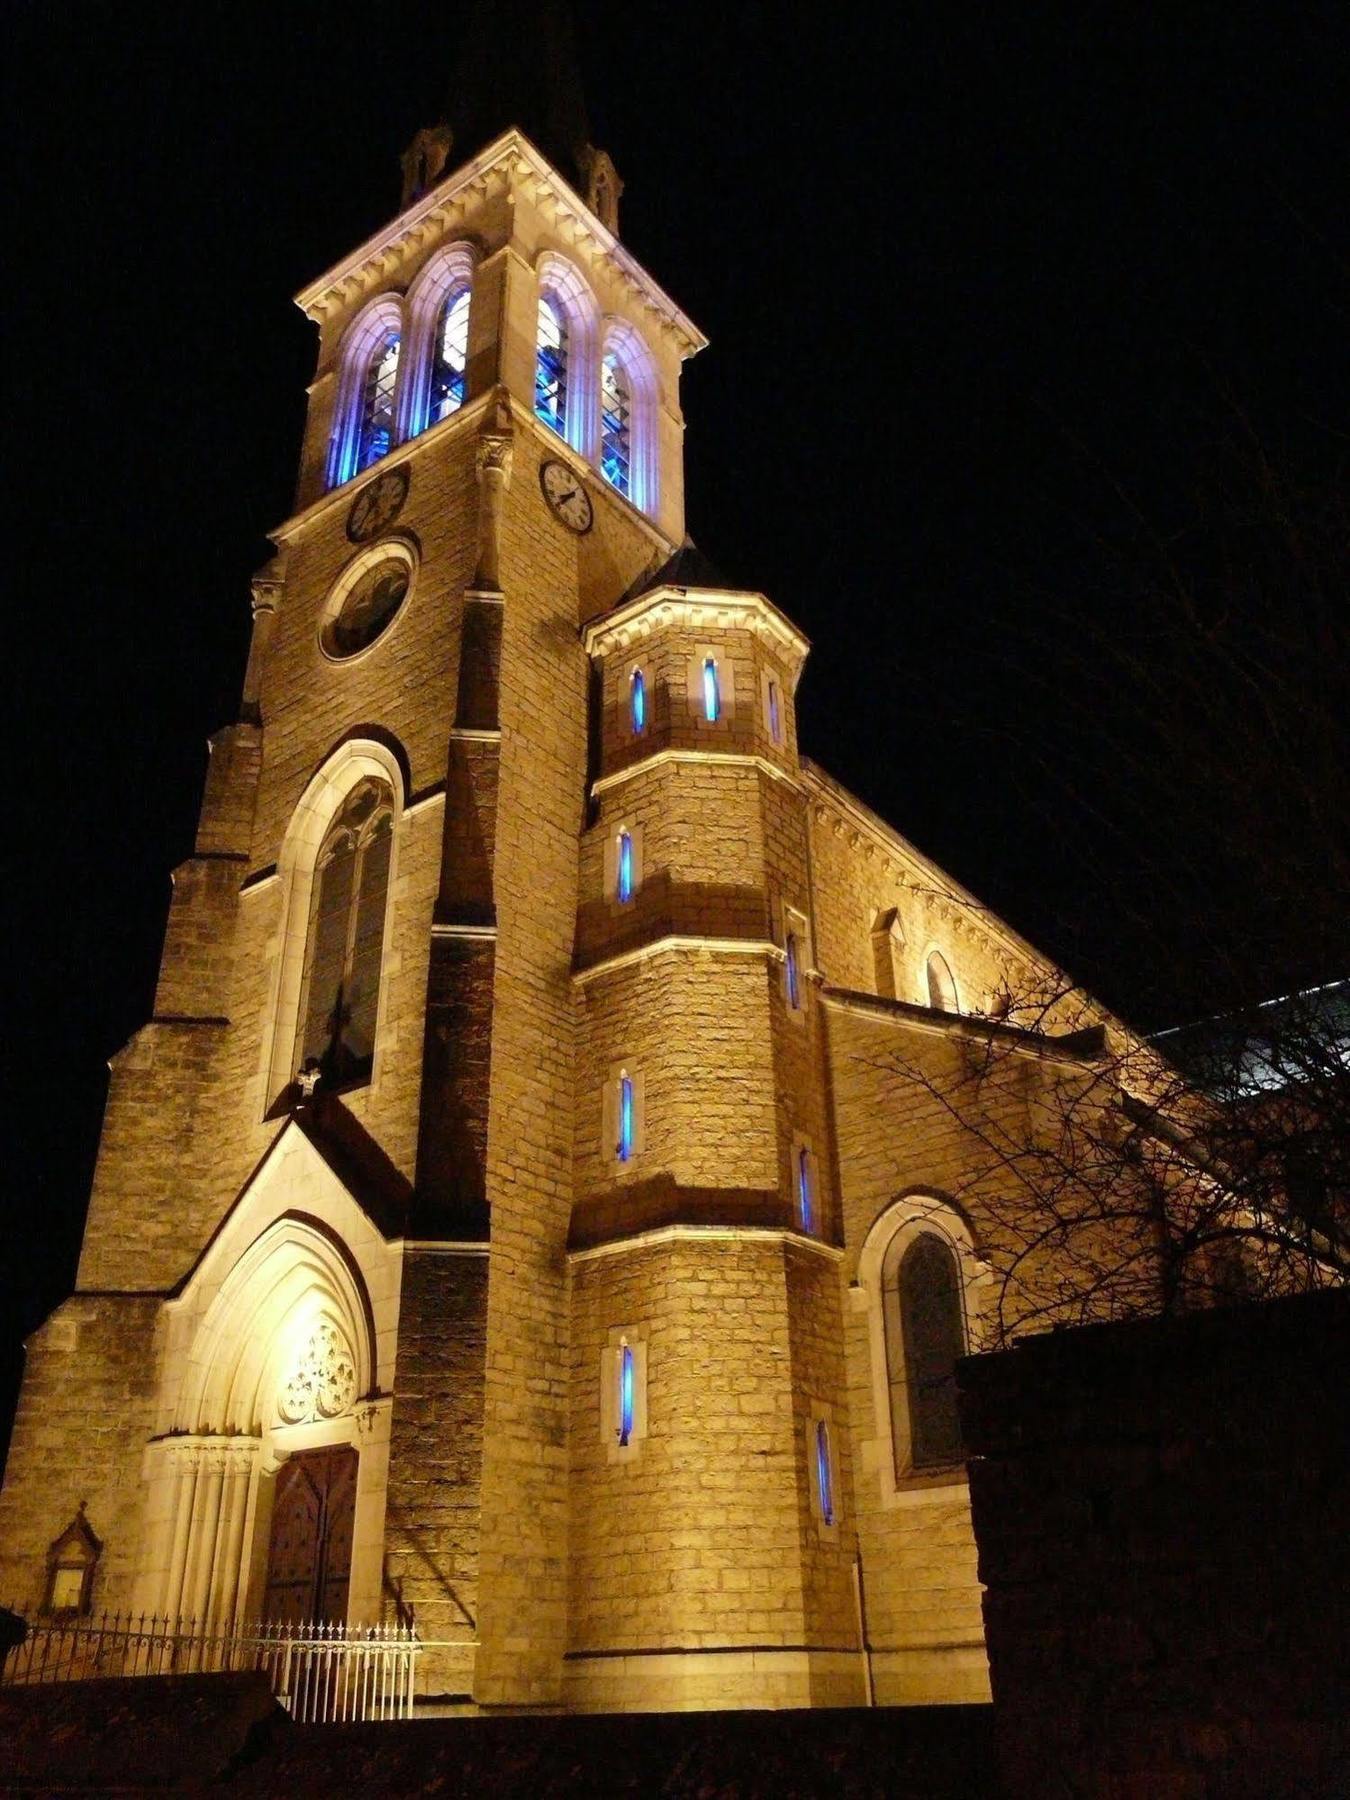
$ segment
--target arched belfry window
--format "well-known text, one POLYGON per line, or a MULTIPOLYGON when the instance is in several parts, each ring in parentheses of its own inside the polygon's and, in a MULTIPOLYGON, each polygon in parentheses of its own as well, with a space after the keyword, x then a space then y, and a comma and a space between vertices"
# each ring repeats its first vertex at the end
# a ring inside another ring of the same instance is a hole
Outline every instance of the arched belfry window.
POLYGON ((927 957, 925 971, 928 1004, 932 1009, 952 1013, 959 1012, 959 1007, 956 986, 949 966, 942 953, 934 949, 927 957))
POLYGON ((594 295, 577 268, 557 252, 547 251, 540 256, 536 267, 538 282, 535 352, 535 414, 592 463, 599 459, 598 417, 601 381, 599 346, 599 310, 594 295))
POLYGON ((428 424, 434 424, 449 416, 463 405, 466 395, 470 290, 467 286, 450 292, 441 308, 433 340, 428 411, 428 424))
POLYGON ((403 353, 405 372, 400 409, 401 436, 411 438, 456 413, 469 399, 469 355, 473 284, 478 254, 466 241, 440 247, 418 274, 408 292, 406 304, 407 338, 403 353))
POLYGON ((601 470, 606 480, 622 494, 630 496, 632 485, 632 404, 627 375, 617 355, 611 350, 606 353, 602 362, 601 427, 601 470))
POLYGON ((369 358, 363 383, 356 437, 354 473, 359 473, 387 455, 395 441, 396 395, 401 338, 396 332, 388 332, 378 343, 369 358))
POLYGON ((372 1069, 389 880, 393 814, 392 797, 385 783, 365 778, 352 789, 322 843, 316 864, 305 958, 298 1064, 301 1075, 318 1076, 325 1088, 351 1087, 368 1080, 372 1069))
POLYGON ((563 437, 567 434, 568 338, 566 317, 550 295, 540 295, 538 310, 535 380, 535 409, 538 417, 563 437))
POLYGON ((622 319, 609 318, 604 321, 600 378, 600 461, 603 478, 648 514, 656 510, 658 495, 656 438, 658 413, 655 365, 648 347, 638 331, 622 319))
POLYGON ((403 306, 399 297, 388 293, 371 302, 349 328, 342 343, 337 374, 337 390, 327 483, 333 487, 347 481, 385 456, 399 440, 400 382, 404 328, 403 306))
POLYGON ((911 1471, 946 1466, 964 1459, 956 1397, 955 1365, 966 1349, 961 1273, 955 1251, 945 1237, 929 1229, 913 1235, 896 1234, 883 1263, 882 1291, 890 1410, 897 1478, 911 1471))

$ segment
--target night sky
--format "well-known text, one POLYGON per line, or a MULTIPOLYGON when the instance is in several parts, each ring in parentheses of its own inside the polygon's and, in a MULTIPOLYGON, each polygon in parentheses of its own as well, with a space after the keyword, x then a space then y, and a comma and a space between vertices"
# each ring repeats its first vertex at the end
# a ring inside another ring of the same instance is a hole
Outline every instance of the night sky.
MULTIPOLYGON (((1107 7, 892 8, 577 6, 591 132, 625 177, 622 238, 712 340, 685 373, 689 530, 734 583, 765 591, 814 642, 798 703, 804 749, 1132 1020, 1166 1023, 1133 915, 1118 899, 1136 884, 1144 853, 1113 820, 1110 782, 1089 807, 1063 804, 1073 768, 1101 763, 1091 716, 1056 689, 1063 652, 1086 657, 1127 608, 1113 555, 1123 514, 1184 541, 1227 408, 1319 484, 1345 457, 1350 377, 1345 221, 1350 42, 1343 5, 1107 7)), ((444 109, 459 10, 451 4, 127 6, 11 5, 9 161, 9 724, 20 762, 8 785, 12 967, 18 979, 7 1050, 3 1339, 8 1351, 70 1288, 109 1057, 148 1015, 172 867, 190 852, 209 733, 234 716, 248 638, 248 575, 268 558, 267 529, 287 516, 315 337, 289 297, 396 212, 400 148, 444 109)), ((1203 919, 1160 917, 1169 940, 1204 934, 1203 919)))

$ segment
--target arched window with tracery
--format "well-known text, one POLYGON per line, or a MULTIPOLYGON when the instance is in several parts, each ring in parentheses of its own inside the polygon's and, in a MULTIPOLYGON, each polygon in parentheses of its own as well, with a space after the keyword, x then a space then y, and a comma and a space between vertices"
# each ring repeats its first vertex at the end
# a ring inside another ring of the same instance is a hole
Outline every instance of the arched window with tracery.
POLYGON ((396 400, 397 380, 401 339, 399 335, 391 332, 384 337, 372 353, 366 368, 357 427, 354 473, 359 473, 387 455, 395 440, 396 400))
POLYGON ((327 478, 329 488, 344 483, 388 454, 401 437, 399 418, 404 317, 401 297, 388 293, 373 300, 352 323, 343 339, 337 368, 337 390, 327 478))
POLYGON ((352 789, 322 843, 316 865, 306 946, 297 1062, 303 1077, 318 1076, 325 1089, 351 1087, 369 1080, 373 1064, 392 842, 393 802, 388 786, 376 779, 363 779, 352 789))
POLYGON ((956 986, 949 966, 942 953, 934 949, 927 957, 925 970, 928 1004, 932 1009, 950 1013, 958 1013, 959 1007, 956 986))
POLYGON ((541 293, 538 306, 535 381, 535 409, 538 417, 562 436, 567 437, 568 365, 568 333, 566 315, 550 295, 541 293))
POLYGON ((655 512, 658 494, 656 440, 658 407, 655 365, 647 345, 639 333, 624 320, 611 317, 604 321, 600 377, 600 467, 606 481, 645 512, 655 512))
POLYGON ((599 459, 599 410, 601 379, 599 348, 599 309, 594 295, 576 266, 553 250, 541 254, 537 264, 538 294, 535 349, 535 414, 583 456, 593 463, 599 459))
POLYGON ((632 420, 631 397, 626 373, 616 353, 609 349, 602 360, 601 428, 601 471, 607 481, 619 492, 630 496, 632 483, 632 420))
POLYGON ((967 1351, 961 1270, 953 1246, 936 1231, 922 1229, 915 1234, 896 1233, 888 1248, 882 1269, 882 1296, 891 1424, 897 1479, 912 1471, 946 1466, 964 1459, 956 1396, 955 1362, 967 1351))
POLYGON ((405 302, 406 338, 403 350, 404 373, 399 404, 399 436, 408 440, 456 413, 469 400, 469 359, 472 300, 477 254, 472 244, 461 241, 441 246, 428 260, 409 288, 405 302))
POLYGON ((466 395, 470 290, 465 286, 448 294, 439 314, 433 340, 428 409, 428 424, 434 424, 449 416, 463 405, 466 395))

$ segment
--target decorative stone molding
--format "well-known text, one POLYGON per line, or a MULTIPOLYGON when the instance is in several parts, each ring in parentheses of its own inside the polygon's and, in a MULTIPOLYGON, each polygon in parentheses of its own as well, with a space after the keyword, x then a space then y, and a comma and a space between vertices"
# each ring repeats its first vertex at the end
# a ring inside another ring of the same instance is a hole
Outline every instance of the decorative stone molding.
POLYGON ((325 1319, 320 1321, 300 1349, 288 1374, 284 1377, 277 1399, 278 1414, 288 1424, 336 1417, 350 1408, 356 1389, 355 1360, 346 1339, 333 1322, 325 1319))
POLYGON ((456 173, 411 204, 396 221, 295 296, 296 304, 316 323, 358 304, 385 283, 395 269, 445 237, 464 230, 469 215, 491 195, 503 195, 517 185, 551 214, 555 229, 594 258, 603 258, 632 301, 643 308, 659 331, 673 340, 682 359, 705 347, 707 339, 637 262, 525 138, 512 128, 456 173))
POLYGON ((583 628, 583 645, 588 656, 604 656, 616 651, 621 653, 659 633, 672 629, 705 632, 712 628, 749 630, 785 659, 795 682, 809 648, 809 642, 763 594, 741 591, 662 587, 641 595, 583 628))

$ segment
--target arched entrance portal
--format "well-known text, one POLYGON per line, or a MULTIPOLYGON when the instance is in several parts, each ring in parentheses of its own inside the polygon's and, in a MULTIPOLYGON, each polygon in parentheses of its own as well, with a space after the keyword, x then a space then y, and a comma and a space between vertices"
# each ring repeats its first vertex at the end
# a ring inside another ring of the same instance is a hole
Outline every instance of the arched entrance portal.
MULTIPOLYGON (((383 1411, 374 1405, 373 1330, 369 1300, 360 1271, 335 1234, 313 1218, 289 1215, 275 1221, 248 1246, 198 1313, 179 1377, 173 1427, 153 1446, 146 1544, 152 1550, 142 1589, 151 1610, 227 1629, 246 1616, 281 1622, 347 1622, 352 1612, 354 1551, 362 1534, 371 1539, 372 1506, 383 1498, 385 1443, 375 1441, 383 1411)), ((369 1574, 357 1584, 368 1605, 369 1574)))

